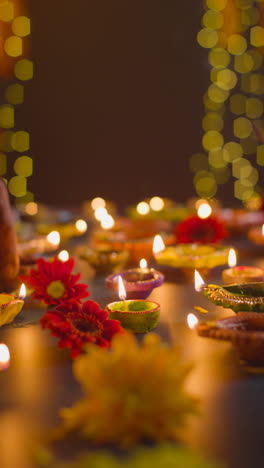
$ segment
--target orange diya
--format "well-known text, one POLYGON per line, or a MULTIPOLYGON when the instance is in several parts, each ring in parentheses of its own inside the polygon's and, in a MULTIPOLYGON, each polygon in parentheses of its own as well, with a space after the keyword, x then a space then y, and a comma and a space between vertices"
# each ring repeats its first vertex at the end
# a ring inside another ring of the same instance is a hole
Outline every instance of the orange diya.
POLYGON ((223 271, 222 274, 223 284, 238 284, 254 282, 264 282, 264 271, 262 268, 251 266, 236 266, 237 261, 236 257, 236 253, 234 249, 230 249, 229 254, 228 260, 228 264, 230 268, 223 271))

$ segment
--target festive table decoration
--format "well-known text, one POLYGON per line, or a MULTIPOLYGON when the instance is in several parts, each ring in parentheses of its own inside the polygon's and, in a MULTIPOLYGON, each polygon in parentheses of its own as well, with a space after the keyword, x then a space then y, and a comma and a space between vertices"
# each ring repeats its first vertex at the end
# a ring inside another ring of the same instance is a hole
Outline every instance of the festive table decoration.
POLYGON ((230 308, 235 312, 244 311, 264 312, 264 282, 258 282, 256 283, 234 284, 235 285, 225 286, 209 285, 204 287, 203 290, 204 295, 209 298, 210 301, 225 308, 230 308))
POLYGON ((119 296, 121 301, 111 303, 106 306, 110 318, 118 320, 125 329, 129 329, 135 333, 144 333, 156 327, 158 323, 160 314, 160 306, 157 302, 142 300, 126 300, 126 290, 121 276, 119 274, 118 279, 119 296))
POLYGON ((82 219, 78 219, 75 223, 55 224, 54 225, 50 224, 38 224, 36 225, 36 229, 39 234, 46 235, 51 231, 56 231, 60 234, 61 240, 62 242, 66 242, 68 240, 73 237, 77 237, 83 235, 87 230, 87 225, 86 221, 82 219))
POLYGON ((219 215, 223 220, 228 231, 235 235, 236 234, 240 234, 248 230, 248 229, 256 227, 264 223, 264 211, 260 210, 256 211, 251 211, 244 209, 239 209, 235 210, 227 208, 220 211, 219 215))
POLYGON ((59 348, 71 347, 71 358, 74 359, 80 354, 84 345, 88 343, 92 343, 103 348, 109 348, 112 338, 115 334, 124 332, 123 328, 120 326, 120 322, 116 320, 109 320, 107 311, 101 309, 99 305, 93 301, 89 300, 81 304, 70 305, 68 306, 62 305, 54 310, 47 311, 39 321, 44 329, 50 329, 52 335, 59 338, 59 348))
POLYGON ((125 284, 126 295, 127 299, 146 299, 150 294, 153 289, 162 285, 164 281, 164 275, 158 271, 147 267, 147 263, 145 259, 141 259, 140 263, 140 267, 123 271, 118 274, 114 274, 107 277, 105 281, 107 287, 115 291, 118 291, 118 278, 120 274, 125 284))
POLYGON ((236 258, 236 254, 234 249, 230 249, 229 254, 228 260, 228 264, 230 268, 223 271, 222 274, 223 284, 238 284, 254 282, 264 282, 264 270, 261 268, 250 266, 236 266, 237 261, 236 258))
POLYGON ((67 305, 76 305, 84 298, 88 296, 87 285, 78 282, 80 278, 81 274, 73 275, 72 271, 74 267, 74 260, 71 256, 68 261, 61 261, 56 256, 52 262, 47 261, 41 258, 37 260, 37 268, 31 270, 29 275, 21 275, 21 279, 31 288, 33 289, 32 296, 32 300, 44 301, 44 303, 50 306, 67 305))
POLYGON ((88 248, 86 247, 80 255, 80 258, 88 262, 95 270, 97 274, 108 274, 114 271, 120 271, 124 267, 127 262, 129 258, 129 252, 126 250, 113 250, 110 246, 99 245, 93 248, 92 247, 88 248))
POLYGON ((200 336, 231 341, 238 352, 240 358, 252 362, 264 362, 264 315, 262 314, 250 312, 249 313, 243 312, 245 313, 240 313, 234 316, 215 321, 202 323, 197 327, 197 331, 200 336))
POLYGON ((254 243, 258 245, 264 245, 264 224, 261 226, 259 226, 251 228, 248 233, 248 238, 254 243))
POLYGON ((183 221, 175 226, 175 233, 178 243, 183 244, 215 244, 221 242, 228 234, 225 229, 224 224, 221 220, 214 216, 201 217, 199 216, 192 216, 187 218, 183 221))
POLYGON ((26 295, 25 289, 25 285, 22 283, 18 297, 14 295, 8 294, 0 294, 0 327, 7 324, 12 322, 22 309, 24 304, 24 300, 23 300, 26 295))
POLYGON ((114 456, 112 452, 106 451, 98 453, 94 452, 90 452, 83 453, 72 461, 61 463, 57 462, 51 451, 41 447, 35 452, 35 460, 40 468, 118 468, 207 468, 220 468, 220 465, 214 463, 204 459, 192 451, 178 445, 169 443, 162 443, 150 448, 148 447, 138 447, 130 454, 124 458, 114 456))
POLYGON ((0 290, 10 290, 17 286, 17 278, 19 270, 19 258, 17 246, 17 242, 13 218, 6 186, 3 180, 0 177, 0 290))
POLYGON ((20 240, 18 246, 18 250, 20 257, 24 257, 36 255, 40 255, 46 253, 54 252, 58 249, 60 242, 60 234, 56 231, 52 231, 46 236, 43 235, 25 240, 20 240))
POLYGON ((80 355, 74 362, 73 368, 75 377, 81 384, 84 395, 82 399, 76 402, 72 408, 62 409, 60 413, 62 418, 61 436, 69 433, 73 433, 96 444, 112 444, 125 448, 132 446, 141 441, 162 441, 174 439, 178 440, 188 415, 195 411, 197 406, 197 400, 184 389, 185 381, 191 369, 189 364, 184 363, 179 348, 172 348, 160 343, 160 339, 155 333, 145 336, 141 345, 137 341, 130 333, 116 335, 112 341, 112 353, 105 353, 103 349, 92 345, 88 345, 86 354, 80 355))
POLYGON ((132 206, 127 209, 128 216, 132 219, 162 219, 167 220, 171 222, 176 222, 181 220, 185 218, 190 214, 191 210, 187 207, 176 203, 171 199, 156 196, 139 202, 136 206, 132 206))

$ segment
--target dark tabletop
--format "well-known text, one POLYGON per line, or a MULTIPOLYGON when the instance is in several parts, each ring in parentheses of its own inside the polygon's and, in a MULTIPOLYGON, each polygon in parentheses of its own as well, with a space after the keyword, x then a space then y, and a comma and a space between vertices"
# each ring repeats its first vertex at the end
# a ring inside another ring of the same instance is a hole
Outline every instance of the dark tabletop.
MULTIPOLYGON (((186 324, 187 314, 193 311, 193 306, 197 305, 209 309, 210 315, 205 317, 200 315, 201 319, 232 315, 232 312, 212 305, 201 293, 196 293, 191 283, 179 284, 167 281, 163 286, 152 292, 151 298, 161 304, 161 317, 156 331, 164 340, 182 345, 186 356, 194 363, 194 369, 188 381, 189 389, 201 399, 201 412, 199 417, 194 417, 186 431, 186 443, 203 454, 220 461, 224 461, 226 466, 232 468, 255 468, 264 466, 264 375, 251 373, 246 367, 241 365, 233 348, 229 343, 198 337, 194 331, 189 330, 186 324)), ((0 372, 0 468, 33 468, 30 454, 32 449, 48 431, 59 424, 58 411, 60 407, 70 406, 81 394, 80 386, 72 377, 72 364, 68 351, 58 349, 56 339, 50 336, 49 331, 42 331, 37 322, 45 309, 24 307, 22 313, 24 321, 0 328, 0 341, 8 345, 11 355, 11 363, 8 370, 0 372)), ((103 278, 97 278, 89 282, 90 297, 104 306, 114 298, 105 287, 103 278)), ((264 252, 260 249, 249 251, 247 263, 264 266, 264 252)), ((209 278, 211 282, 222 283, 219 271, 209 278)))

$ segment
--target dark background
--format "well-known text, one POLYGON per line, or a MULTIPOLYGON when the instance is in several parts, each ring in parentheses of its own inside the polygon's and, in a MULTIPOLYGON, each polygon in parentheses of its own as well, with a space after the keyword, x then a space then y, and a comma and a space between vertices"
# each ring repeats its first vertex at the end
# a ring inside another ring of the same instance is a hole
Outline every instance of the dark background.
MULTIPOLYGON (((154 0, 54 0, 37 1, 31 0, 30 5, 32 21, 32 52, 35 68, 34 80, 26 85, 25 102, 19 111, 22 127, 31 133, 34 174, 29 181, 29 189, 35 193, 37 201, 53 203, 75 203, 100 195, 124 204, 138 201, 146 196, 157 195, 168 196, 181 201, 193 195, 192 174, 188 167, 190 155, 201 150, 203 105, 202 97, 209 84, 209 70, 206 51, 199 47, 196 40, 203 12, 202 1, 154 0)), ((227 190, 221 186, 220 191, 227 190)))

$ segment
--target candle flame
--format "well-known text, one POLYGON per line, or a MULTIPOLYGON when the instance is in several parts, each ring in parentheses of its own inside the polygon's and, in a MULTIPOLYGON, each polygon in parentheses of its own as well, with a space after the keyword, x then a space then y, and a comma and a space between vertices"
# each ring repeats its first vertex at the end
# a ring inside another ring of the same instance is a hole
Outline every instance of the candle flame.
POLYGON ((4 344, 0 344, 0 368, 1 370, 5 369, 9 367, 10 359, 10 353, 8 347, 4 344))
POLYGON ((62 250, 58 255, 58 257, 60 261, 65 262, 69 260, 69 254, 67 250, 62 250))
POLYGON ((123 281, 121 276, 119 274, 118 279, 118 289, 119 297, 121 300, 125 300, 126 298, 126 292, 123 281))
POLYGON ((91 206, 94 211, 99 208, 105 208, 105 204, 106 204, 104 199, 100 197, 98 197, 94 198, 91 202, 91 206))
POLYGON ((164 250, 165 249, 165 245, 161 236, 160 235, 156 235, 154 238, 153 245, 153 251, 154 255, 164 250))
POLYGON ((208 218, 211 214, 212 213, 212 209, 210 205, 206 202, 200 204, 197 211, 197 214, 200 219, 204 219, 208 218))
POLYGON ((19 297, 20 299, 24 299, 26 296, 26 288, 24 283, 22 283, 22 284, 19 291, 19 297))
POLYGON ((54 246, 58 246, 60 243, 60 236, 59 232, 55 231, 51 231, 47 236, 47 238, 48 242, 54 246))
POLYGON ((237 264, 237 258, 235 250, 232 247, 229 251, 228 260, 228 266, 231 268, 235 267, 237 264))
POLYGON ((145 269, 143 268, 147 268, 148 265, 146 259, 142 258, 140 261, 140 268, 145 269))
POLYGON ((157 196, 156 196, 152 198, 151 197, 150 203, 149 201, 150 206, 153 211, 161 211, 164 207, 164 203, 163 199, 157 196))
POLYGON ((264 223, 262 226, 262 236, 264 236, 264 223))
POLYGON ((75 225, 77 230, 81 233, 83 233, 87 231, 87 224, 85 220, 81 219, 80 219, 76 221, 75 225))
POLYGON ((108 214, 107 209, 101 206, 97 208, 96 208, 94 213, 95 217, 98 221, 102 221, 108 214))
POLYGON ((190 329, 194 330, 198 325, 199 322, 197 318, 193 313, 189 313, 187 317, 187 323, 190 329))
POLYGON ((115 222, 113 217, 110 215, 108 215, 104 217, 101 221, 101 227, 104 229, 110 229, 114 226, 115 222))
POLYGON ((195 289, 198 293, 202 288, 204 284, 205 284, 201 276, 197 270, 196 269, 194 274, 195 278, 195 289))
POLYGON ((146 202, 142 202, 138 203, 138 204, 136 208, 137 212, 141 215, 147 215, 149 213, 150 209, 150 207, 148 203, 146 202))

